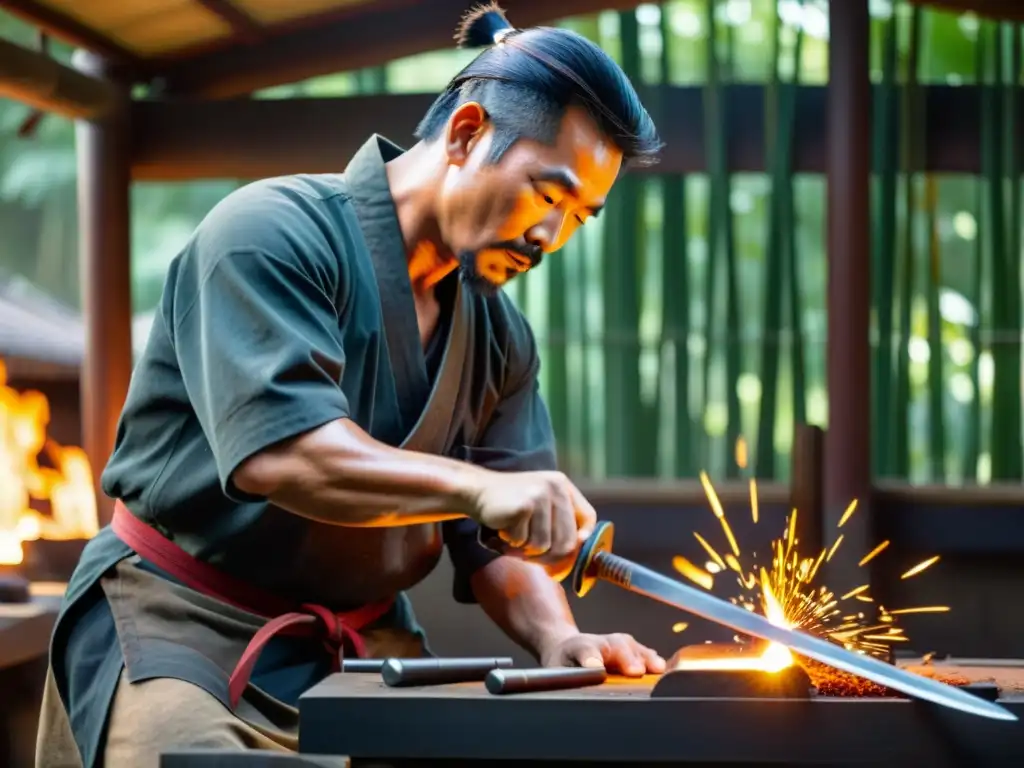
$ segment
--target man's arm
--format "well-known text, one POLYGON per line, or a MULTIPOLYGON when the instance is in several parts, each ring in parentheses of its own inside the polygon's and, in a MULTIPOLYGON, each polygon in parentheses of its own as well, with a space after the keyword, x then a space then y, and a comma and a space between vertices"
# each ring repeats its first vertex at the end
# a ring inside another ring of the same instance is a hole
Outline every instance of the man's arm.
POLYGON ((387 527, 439 522, 466 517, 471 507, 471 498, 483 480, 485 470, 460 462, 432 455, 397 449, 375 440, 349 419, 339 419, 280 444, 262 450, 242 462, 232 475, 234 486, 244 493, 264 498, 296 514, 325 523, 355 527, 387 527))
POLYGON ((486 614, 507 636, 538 659, 543 660, 550 655, 553 649, 579 633, 562 585, 551 578, 542 567, 510 557, 499 557, 473 574, 470 581, 475 599, 486 614))
MULTIPOLYGON (((620 634, 601 636, 579 633, 563 589, 542 567, 507 556, 496 556, 483 549, 475 540, 475 526, 469 519, 445 523, 449 550, 456 565, 456 598, 468 580, 468 589, 484 611, 508 636, 546 666, 579 665, 604 668, 636 677, 646 672, 659 673, 666 667, 663 659, 628 635, 620 634)), ((539 392, 535 363, 528 368, 528 373, 500 404, 482 440, 482 450, 475 451, 478 462, 492 469, 502 471, 548 470, 555 466, 554 441, 549 417, 539 392)))
MULTIPOLYGON (((489 617, 515 642, 538 658, 543 657, 548 649, 579 633, 562 586, 550 577, 544 568, 512 557, 501 557, 478 544, 478 528, 470 519, 445 523, 446 542, 456 571, 455 596, 461 602, 477 602, 489 617)), ((554 433, 547 408, 540 393, 538 381, 539 363, 533 335, 522 316, 515 312, 510 330, 515 338, 509 355, 510 363, 509 384, 476 445, 469 450, 469 459, 479 465, 498 472, 548 471, 557 470, 554 433)))

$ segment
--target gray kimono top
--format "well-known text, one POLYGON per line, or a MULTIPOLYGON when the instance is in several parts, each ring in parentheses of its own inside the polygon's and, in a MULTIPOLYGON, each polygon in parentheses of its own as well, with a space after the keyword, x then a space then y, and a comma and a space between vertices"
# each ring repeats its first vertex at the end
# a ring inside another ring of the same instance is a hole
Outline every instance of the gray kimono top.
MULTIPOLYGON (((324 525, 286 512, 234 489, 229 478, 240 463, 262 449, 341 417, 351 419, 379 441, 457 458, 499 470, 553 469, 556 463, 550 418, 539 392, 537 347, 527 321, 503 292, 486 298, 462 288, 455 273, 439 286, 443 322, 426 350, 421 345, 403 242, 384 167, 403 150, 376 135, 361 148, 342 175, 305 175, 260 181, 234 192, 212 210, 171 267, 148 343, 136 367, 118 428, 115 450, 102 476, 103 490, 192 555, 236 576, 288 598, 351 610, 331 573, 343 559, 376 557, 373 543, 355 529, 324 525), (437 390, 442 379, 455 386, 446 406, 437 390)), ((106 528, 88 545, 69 585, 50 651, 54 674, 87 767, 102 753, 103 725, 122 669, 130 679, 176 676, 226 699, 226 677, 208 669, 194 648, 160 645, 159 653, 138 647, 127 660, 117 640, 118 630, 98 580, 133 552, 106 528)), ((436 566, 442 539, 455 569, 454 599, 473 602, 468 578, 495 556, 478 543, 478 527, 467 519, 443 524, 435 551, 426 545, 415 581, 436 566)), ((329 669, 309 670, 308 660, 295 660, 302 679, 281 683, 283 661, 267 647, 253 675, 253 683, 286 700, 313 684, 329 669), (273 667, 273 679, 259 679, 265 656, 273 667)), ((408 600, 400 593, 388 622, 415 626, 408 600)))

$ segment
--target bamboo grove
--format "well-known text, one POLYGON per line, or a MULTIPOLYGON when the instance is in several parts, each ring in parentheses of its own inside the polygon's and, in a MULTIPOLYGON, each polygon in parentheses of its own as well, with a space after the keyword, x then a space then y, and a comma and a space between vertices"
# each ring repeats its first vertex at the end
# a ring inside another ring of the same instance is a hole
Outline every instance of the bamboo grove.
MULTIPOLYGON (((796 98, 802 75, 804 28, 789 28, 775 13, 764 102, 768 138, 763 176, 756 181, 731 174, 725 139, 730 122, 725 93, 735 79, 735 26, 722 24, 722 3, 703 4, 703 41, 683 40, 671 29, 670 2, 660 13, 661 50, 658 78, 667 83, 674 45, 702 46, 706 175, 628 177, 622 181, 600 225, 513 290, 534 324, 544 351, 544 388, 569 471, 593 477, 693 477, 705 467, 721 478, 736 474, 730 453, 741 433, 752 439, 754 469, 760 478, 787 479, 792 426, 803 421, 827 425, 824 373, 825 272, 823 179, 792 174, 796 98), (762 184, 760 221, 743 221, 741 185, 762 184)), ((887 18, 873 19, 875 102, 873 113, 873 449, 876 476, 927 482, 968 483, 1021 479, 1021 328, 1020 26, 955 17, 899 3, 887 18), (918 171, 929 131, 922 119, 922 60, 942 52, 941 24, 968 26, 982 133, 980 176, 967 178, 918 171), (958 235, 948 247, 943 228, 958 235)), ((641 79, 638 12, 618 14, 618 58, 631 77, 641 79)))
MULTIPOLYGON (((641 86, 665 84, 694 91, 702 107, 684 133, 702 138, 700 171, 679 175, 655 173, 623 177, 600 218, 588 224, 564 251, 508 289, 532 322, 542 353, 542 385, 559 439, 562 465, 576 477, 694 478, 704 469, 716 480, 737 476, 731 452, 741 434, 751 445, 750 467, 760 479, 788 480, 794 424, 827 424, 829 406, 825 378, 826 301, 825 181, 821 171, 794 173, 803 127, 824 114, 798 106, 827 83, 827 4, 821 0, 673 0, 562 22, 603 45, 641 86), (764 120, 763 161, 756 173, 738 172, 728 136, 744 130, 750 114, 737 112, 735 93, 744 88, 764 120)), ((1021 281, 1021 27, 896 2, 873 1, 872 8, 873 151, 871 253, 863 255, 873 274, 872 339, 873 456, 875 476, 917 482, 966 484, 1022 480, 1021 281), (938 84, 969 90, 981 122, 979 174, 971 176, 921 168, 931 129, 925 107, 927 91, 938 84)), ((232 183, 137 184, 134 193, 133 293, 137 312, 152 310, 162 281, 162 261, 232 183)), ((0 222, 29 221, 26 210, 45 196, 47 217, 73 228, 74 172, 71 128, 49 119, 32 143, 0 135, 0 155, 10 161, 0 172, 0 222)), ((465 62, 466 52, 444 51, 399 61, 382 68, 330 76, 257 94, 261 99, 435 90, 465 62)), ((74 253, 63 236, 64 271, 32 247, 1 257, 47 289, 73 293, 74 253)), ((0 105, 0 127, 10 134, 23 121, 9 105, 0 105)), ((662 127, 666 143, 681 140, 671 124, 662 127)), ((53 233, 39 241, 54 251, 53 233)))

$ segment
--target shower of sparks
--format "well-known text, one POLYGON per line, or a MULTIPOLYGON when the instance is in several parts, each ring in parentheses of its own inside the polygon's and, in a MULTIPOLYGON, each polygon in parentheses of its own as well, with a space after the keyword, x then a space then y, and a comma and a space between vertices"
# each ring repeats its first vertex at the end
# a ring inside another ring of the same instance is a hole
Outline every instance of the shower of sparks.
MULTIPOLYGON (((794 628, 829 639, 853 651, 884 658, 889 655, 892 645, 909 641, 903 630, 895 625, 899 615, 949 612, 949 606, 921 606, 888 610, 879 604, 873 612, 866 604, 874 604, 869 584, 852 585, 842 594, 815 581, 822 564, 831 560, 844 542, 840 532, 834 541, 814 556, 800 552, 797 534, 798 510, 792 509, 783 535, 771 543, 771 568, 761 567, 751 557, 748 568, 719 498, 706 473, 701 472, 700 479, 712 511, 721 526, 728 550, 723 555, 698 533, 693 534, 709 558, 702 568, 679 555, 673 558, 673 568, 706 591, 712 589, 716 575, 732 570, 742 591, 732 602, 749 610, 768 614, 770 607, 765 602, 765 595, 770 593, 781 607, 785 623, 794 628)), ((916 576, 939 561, 939 556, 922 561, 902 574, 902 580, 916 576)), ((759 507, 755 479, 749 479, 751 519, 757 524, 759 507)), ((864 567, 886 550, 891 542, 883 541, 860 559, 858 566, 864 567)), ((742 468, 746 468, 748 451, 745 441, 741 437, 736 446, 736 462, 742 468)), ((843 513, 836 528, 842 528, 856 511, 858 502, 854 499, 843 513)), ((672 629, 678 633, 686 626, 678 624, 672 629)))

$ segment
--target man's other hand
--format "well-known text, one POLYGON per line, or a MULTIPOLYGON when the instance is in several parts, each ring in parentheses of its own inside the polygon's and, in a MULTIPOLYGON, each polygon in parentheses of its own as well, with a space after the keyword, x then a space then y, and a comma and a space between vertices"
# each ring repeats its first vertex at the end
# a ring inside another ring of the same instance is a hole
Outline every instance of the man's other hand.
POLYGON ((541 663, 546 667, 572 666, 593 667, 604 667, 609 673, 637 677, 650 673, 659 674, 665 671, 666 663, 655 651, 641 644, 628 634, 595 635, 581 633, 569 637, 553 646, 542 654, 541 663))

